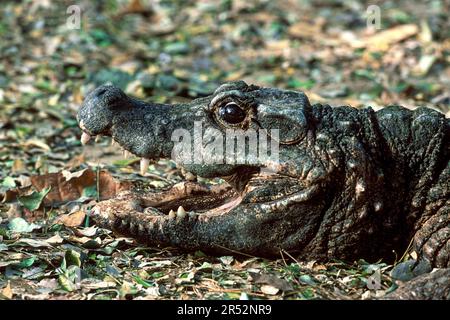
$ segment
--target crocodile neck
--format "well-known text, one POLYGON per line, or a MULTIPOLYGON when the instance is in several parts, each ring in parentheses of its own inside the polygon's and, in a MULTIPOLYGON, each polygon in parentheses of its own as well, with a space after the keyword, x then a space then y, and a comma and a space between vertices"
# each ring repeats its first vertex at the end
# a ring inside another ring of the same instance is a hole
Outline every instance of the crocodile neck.
POLYGON ((389 188, 393 193, 389 199, 397 204, 403 203, 405 215, 404 223, 413 234, 416 230, 418 225, 432 215, 434 210, 429 210, 427 207, 431 200, 429 196, 430 189, 438 182, 439 177, 446 167, 449 159, 449 120, 443 115, 430 109, 418 108, 413 111, 395 106, 382 109, 376 113, 380 133, 384 141, 384 152, 379 154, 384 158, 384 170, 389 184, 389 188))

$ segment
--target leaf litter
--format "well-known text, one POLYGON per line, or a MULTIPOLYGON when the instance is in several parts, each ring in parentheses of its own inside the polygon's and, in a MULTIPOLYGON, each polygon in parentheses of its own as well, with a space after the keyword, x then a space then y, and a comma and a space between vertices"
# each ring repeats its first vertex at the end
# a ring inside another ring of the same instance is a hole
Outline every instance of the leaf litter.
POLYGON ((368 299, 381 296, 397 286, 390 273, 398 277, 408 277, 408 259, 414 258, 414 252, 405 254, 398 267, 380 262, 298 262, 284 255, 274 260, 232 256, 212 257, 201 252, 185 253, 176 250, 145 247, 128 238, 120 238, 108 230, 97 228, 89 218, 89 209, 100 199, 110 198, 137 185, 148 190, 164 188, 189 177, 169 161, 162 160, 150 166, 145 177, 139 176, 137 159, 124 159, 106 137, 82 149, 75 114, 85 95, 96 86, 109 81, 138 97, 160 102, 180 102, 207 95, 221 82, 242 79, 255 84, 307 91, 312 101, 332 104, 371 105, 375 108, 397 103, 409 107, 428 104, 450 115, 450 45, 448 5, 445 1, 417 4, 406 1, 386 1, 381 4, 382 20, 381 29, 367 28, 366 16, 367 1, 350 3, 332 0, 328 5, 315 5, 311 2, 223 1, 146 2, 133 0, 113 1, 101 8, 87 0, 78 2, 84 8, 83 27, 76 31, 65 28, 66 17, 61 14, 72 2, 6 1, 0 10, 2 18, 0 25, 2 60, 0 69, 0 182, 0 299, 350 299, 368 299), (367 283, 376 271, 379 278, 379 289, 368 290, 367 283))

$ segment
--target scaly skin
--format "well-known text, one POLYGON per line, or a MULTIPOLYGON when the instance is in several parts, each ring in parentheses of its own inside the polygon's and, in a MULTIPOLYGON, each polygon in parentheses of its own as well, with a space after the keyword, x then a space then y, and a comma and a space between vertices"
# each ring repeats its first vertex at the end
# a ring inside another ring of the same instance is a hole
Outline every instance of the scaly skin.
POLYGON ((433 267, 450 268, 449 137, 450 122, 442 113, 423 107, 413 111, 397 106, 387 107, 375 113, 371 108, 332 107, 318 104, 311 106, 304 93, 248 85, 240 81, 223 85, 211 96, 195 100, 190 103, 173 105, 149 104, 130 98, 114 86, 103 86, 93 91, 85 100, 77 116, 85 138, 101 134, 110 136, 129 152, 146 159, 170 158, 174 145, 171 136, 175 129, 182 128, 194 134, 194 120, 202 120, 204 132, 215 129, 223 133, 228 129, 279 129, 279 162, 262 159, 250 164, 179 164, 194 174, 205 177, 223 177, 233 188, 219 192, 193 183, 177 186, 178 196, 174 197, 174 193, 146 194, 134 192, 98 204, 92 216, 101 225, 138 238, 148 244, 220 253, 233 251, 266 256, 274 256, 285 250, 304 259, 386 259, 392 261, 403 253, 411 243, 420 260, 433 267), (223 115, 224 105, 234 102, 243 112, 239 122, 233 125, 223 115), (166 214, 170 208, 176 209, 183 200, 190 213, 166 214), (225 210, 214 209, 228 200, 233 200, 225 210))

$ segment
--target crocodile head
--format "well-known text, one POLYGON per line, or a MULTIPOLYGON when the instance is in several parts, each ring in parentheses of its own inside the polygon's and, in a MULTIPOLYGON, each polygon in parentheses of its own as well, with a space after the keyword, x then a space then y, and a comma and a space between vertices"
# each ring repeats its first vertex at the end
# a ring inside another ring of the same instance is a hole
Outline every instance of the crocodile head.
MULTIPOLYGON (((141 158, 141 171, 146 172, 149 161, 161 158, 171 158, 188 171, 202 177, 222 177, 233 190, 214 191, 215 197, 202 196, 206 191, 188 192, 193 199, 188 206, 189 214, 178 217, 163 211, 180 202, 172 193, 155 201, 146 202, 153 210, 132 209, 119 214, 119 209, 110 210, 101 206, 95 210, 94 218, 109 227, 117 229, 135 228, 134 233, 148 243, 209 251, 229 250, 264 255, 278 254, 282 250, 301 252, 305 257, 347 257, 373 250, 365 246, 355 249, 354 243, 374 238, 377 231, 373 219, 380 216, 384 208, 378 186, 384 177, 377 171, 377 160, 371 158, 372 151, 366 147, 370 134, 370 120, 374 114, 372 110, 359 111, 353 108, 337 109, 319 105, 311 106, 305 94, 301 92, 258 87, 239 81, 222 85, 210 96, 182 104, 164 104, 146 103, 127 96, 119 89, 110 85, 101 86, 87 96, 78 114, 79 124, 83 132, 82 143, 97 135, 111 136, 122 148, 141 158)), ((377 141, 371 141, 372 149, 377 141)))

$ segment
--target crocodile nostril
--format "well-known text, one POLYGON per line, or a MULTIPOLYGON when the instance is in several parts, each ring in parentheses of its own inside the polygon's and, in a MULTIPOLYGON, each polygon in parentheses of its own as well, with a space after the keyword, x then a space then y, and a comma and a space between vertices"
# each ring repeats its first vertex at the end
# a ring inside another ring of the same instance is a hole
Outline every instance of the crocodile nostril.
POLYGON ((104 88, 102 89, 97 92, 96 91, 96 96, 99 97, 103 96, 107 91, 107 90, 108 89, 104 88))

